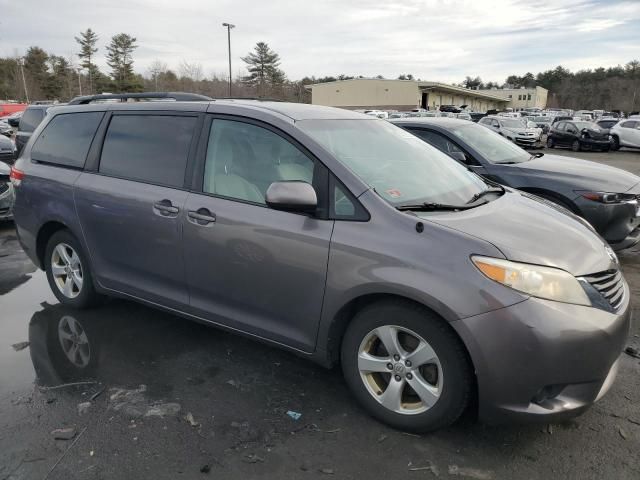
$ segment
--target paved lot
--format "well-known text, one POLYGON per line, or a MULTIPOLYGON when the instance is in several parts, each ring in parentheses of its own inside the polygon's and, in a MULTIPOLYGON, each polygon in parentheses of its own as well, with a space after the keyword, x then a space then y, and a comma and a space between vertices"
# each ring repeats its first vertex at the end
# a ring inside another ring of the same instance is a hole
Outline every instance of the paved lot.
MULTIPOLYGON (((60 307, 50 292, 44 274, 33 267, 20 250, 11 223, 0 227, 0 479, 48 479, 305 478, 427 478, 562 479, 640 479, 640 360, 623 354, 620 374, 610 394, 584 415, 566 424, 489 427, 476 423, 471 412, 450 429, 418 437, 389 429, 364 414, 349 395, 338 370, 327 371, 287 353, 132 303, 113 299, 95 310, 79 312, 60 307), (79 324, 84 328, 88 347, 70 362, 61 351, 58 329, 79 324), (50 432, 60 428, 75 428, 75 440, 55 440, 50 432), (11 345, 30 341, 27 347, 16 352, 11 345), (303 414, 297 421, 286 415, 289 410, 303 414), (65 387, 75 382, 95 382, 65 387)), ((577 155, 640 173, 640 152, 617 152, 609 154, 585 153, 577 155)), ((640 247, 620 256, 635 297, 640 293, 640 247)), ((633 327, 628 344, 640 347, 638 324, 633 327)))

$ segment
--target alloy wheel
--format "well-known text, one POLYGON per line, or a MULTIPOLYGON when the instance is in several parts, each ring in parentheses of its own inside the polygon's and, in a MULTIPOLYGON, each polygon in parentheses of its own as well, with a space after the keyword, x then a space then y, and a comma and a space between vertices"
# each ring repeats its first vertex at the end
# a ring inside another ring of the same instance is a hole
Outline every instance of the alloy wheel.
POLYGON ((80 294, 83 284, 83 271, 80 259, 76 251, 70 245, 63 243, 59 243, 53 250, 51 258, 51 272, 55 283, 61 293, 66 297, 71 299, 75 298, 80 294))
POLYGON ((418 334, 407 328, 391 325, 386 325, 374 329, 365 336, 358 349, 358 367, 362 381, 370 394, 382 405, 391 411, 402 414, 419 414, 433 407, 441 396, 443 384, 443 373, 439 358, 429 343, 418 334))
POLYGON ((77 367, 84 368, 89 364, 91 351, 88 339, 83 327, 74 317, 67 315, 60 319, 58 326, 58 336, 63 352, 69 361, 77 367))

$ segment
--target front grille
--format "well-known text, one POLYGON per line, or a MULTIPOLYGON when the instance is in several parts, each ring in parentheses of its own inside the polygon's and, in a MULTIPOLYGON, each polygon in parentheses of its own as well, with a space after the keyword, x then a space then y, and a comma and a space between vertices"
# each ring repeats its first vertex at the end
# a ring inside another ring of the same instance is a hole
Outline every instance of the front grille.
POLYGON ((0 182, 0 194, 2 194, 9 190, 9 185, 8 183, 0 182))
POLYGON ((583 278, 596 289, 607 301, 614 310, 618 310, 624 299, 624 284, 622 275, 619 270, 610 270, 598 273, 586 276, 583 278))

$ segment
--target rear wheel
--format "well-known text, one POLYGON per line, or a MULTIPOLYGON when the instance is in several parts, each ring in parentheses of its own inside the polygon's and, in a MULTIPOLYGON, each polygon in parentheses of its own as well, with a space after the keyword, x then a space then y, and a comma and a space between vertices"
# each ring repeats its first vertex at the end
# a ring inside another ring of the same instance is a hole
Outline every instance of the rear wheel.
POLYGON ((378 419, 396 428, 413 431, 427 431, 445 427, 457 420, 467 406, 473 383, 473 378, 463 345, 441 318, 421 307, 404 301, 384 301, 370 305, 359 312, 349 326, 342 343, 342 368, 347 383, 355 396, 369 413, 378 419))
POLYGON ((90 265, 77 239, 67 229, 56 232, 49 240, 45 252, 44 263, 48 281, 54 294, 60 302, 78 308, 84 308, 95 304, 99 297, 94 287, 90 265))
POLYGON ((574 140, 572 143, 571 147, 574 152, 578 152, 581 151, 581 145, 579 141, 578 140, 574 140))

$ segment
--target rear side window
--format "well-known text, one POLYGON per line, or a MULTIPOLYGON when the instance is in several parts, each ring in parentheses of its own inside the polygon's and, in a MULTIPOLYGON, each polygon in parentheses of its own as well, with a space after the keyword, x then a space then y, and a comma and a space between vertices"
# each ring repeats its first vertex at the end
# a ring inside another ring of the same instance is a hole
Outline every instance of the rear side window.
POLYGON ((99 169, 103 174, 155 184, 177 187, 183 187, 186 166, 190 147, 197 120, 194 116, 147 115, 114 115, 110 122, 103 145, 99 169))
POLYGON ((634 128, 637 126, 638 122, 632 121, 628 121, 621 124, 621 127, 626 128, 634 128))
POLYGON ((35 108, 33 109, 26 109, 23 115, 20 120, 19 126, 19 130, 25 132, 33 132, 40 123, 44 117, 45 109, 35 108))
POLYGON ((36 141, 31 152, 31 159, 38 161, 58 165, 77 168, 83 168, 88 151, 99 124, 103 116, 103 112, 87 112, 85 113, 61 114, 54 117, 46 126, 36 141))

